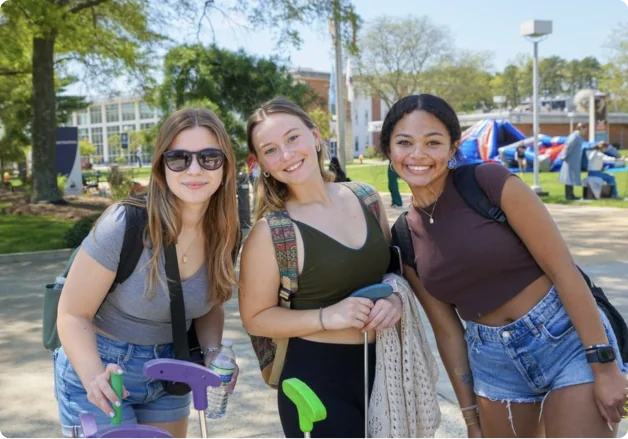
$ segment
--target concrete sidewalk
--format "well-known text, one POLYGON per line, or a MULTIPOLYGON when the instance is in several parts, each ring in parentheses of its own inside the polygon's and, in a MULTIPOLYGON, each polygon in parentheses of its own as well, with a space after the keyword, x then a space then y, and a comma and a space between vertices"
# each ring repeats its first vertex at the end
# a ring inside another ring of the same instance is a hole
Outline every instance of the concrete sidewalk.
MULTIPOLYGON (((43 349, 41 342, 41 308, 44 285, 53 281, 65 264, 63 260, 56 262, 39 262, 29 261, 0 265, 0 383, 2 401, 0 405, 0 430, 6 437, 59 437, 56 401, 52 393, 53 383, 51 354, 43 349)), ((622 209, 549 205, 549 209, 560 227, 578 264, 582 265, 595 281, 604 287, 610 298, 624 316, 628 318, 628 217, 622 209)), ((239 317, 237 299, 235 298, 226 304, 225 338, 232 338, 242 371, 236 393, 230 398, 228 413, 224 420, 209 422, 209 437, 283 437, 276 407, 276 392, 265 386, 261 379, 256 359, 239 317)), ((437 433, 437 437, 463 437, 466 433, 453 391, 441 363, 441 372, 438 386, 442 415, 441 427, 437 433)), ((190 418, 189 437, 200 437, 200 431, 194 411, 190 418)), ((429 324, 424 317, 424 324, 429 333, 434 354, 440 360, 429 324)), ((388 217, 391 225, 403 209, 387 209, 388 217)), ((620 436, 626 435, 628 425, 624 422, 620 436)), ((383 194, 385 204, 390 205, 390 195, 383 194)), ((404 196, 404 204, 409 204, 409 196, 404 196)))

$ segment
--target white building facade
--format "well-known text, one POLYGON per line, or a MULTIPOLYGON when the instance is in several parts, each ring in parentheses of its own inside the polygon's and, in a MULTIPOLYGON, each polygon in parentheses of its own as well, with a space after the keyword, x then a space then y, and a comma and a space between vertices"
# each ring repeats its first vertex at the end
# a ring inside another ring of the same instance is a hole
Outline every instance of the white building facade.
POLYGON ((95 101, 87 108, 79 112, 73 112, 69 125, 78 127, 78 140, 88 139, 97 149, 92 159, 95 164, 114 162, 119 157, 128 157, 128 150, 122 150, 118 142, 112 143, 110 139, 124 132, 130 133, 130 137, 136 131, 148 129, 157 124, 161 116, 161 112, 157 109, 152 107, 141 98, 134 97, 95 101))

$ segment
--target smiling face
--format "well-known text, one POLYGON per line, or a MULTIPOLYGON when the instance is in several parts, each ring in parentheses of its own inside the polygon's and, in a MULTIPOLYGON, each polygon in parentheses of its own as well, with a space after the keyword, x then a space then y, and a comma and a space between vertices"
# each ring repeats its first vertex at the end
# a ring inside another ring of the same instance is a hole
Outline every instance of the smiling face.
POLYGON ((321 175, 316 146, 321 142, 318 130, 308 128, 299 117, 284 113, 276 113, 270 115, 254 127, 252 134, 252 141, 259 162, 264 172, 270 173, 275 179, 288 185, 295 184, 301 184, 313 177, 321 175))
POLYGON ((412 111, 399 120, 393 129, 390 139, 390 156, 392 164, 395 170, 410 186, 421 187, 429 186, 447 175, 448 171, 447 166, 453 155, 457 146, 452 146, 451 138, 445 125, 436 117, 425 111, 412 111))
MULTIPOLYGON (((189 167, 181 172, 174 172, 163 163, 167 185, 169 189, 181 202, 189 204, 206 204, 219 187, 223 179, 223 167, 210 171, 200 166, 197 159, 198 155, 194 154, 189 167)), ((211 131, 206 128, 198 126, 181 131, 173 140, 167 151, 182 150, 195 153, 208 148, 214 148, 222 150, 217 138, 211 131)))

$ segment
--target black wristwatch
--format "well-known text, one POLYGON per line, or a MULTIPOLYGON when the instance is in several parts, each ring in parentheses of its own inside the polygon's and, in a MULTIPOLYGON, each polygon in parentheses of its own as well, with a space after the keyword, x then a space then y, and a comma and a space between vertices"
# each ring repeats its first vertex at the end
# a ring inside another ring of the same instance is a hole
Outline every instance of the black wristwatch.
POLYGON ((607 363, 612 362, 616 360, 616 356, 615 351, 611 345, 593 345, 585 348, 585 353, 588 363, 607 363))

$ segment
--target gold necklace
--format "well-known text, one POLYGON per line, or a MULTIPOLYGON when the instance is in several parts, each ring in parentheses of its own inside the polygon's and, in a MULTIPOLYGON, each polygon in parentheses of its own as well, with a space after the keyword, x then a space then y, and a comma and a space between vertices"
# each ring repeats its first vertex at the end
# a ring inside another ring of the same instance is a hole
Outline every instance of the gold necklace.
POLYGON ((187 256, 187 254, 190 249, 192 245, 195 241, 199 234, 201 230, 201 228, 199 228, 196 234, 192 240, 191 241, 186 250, 183 254, 181 260, 183 264, 186 264, 188 259, 187 256))
POLYGON ((430 214, 422 208, 417 204, 413 196, 412 198, 412 204, 417 208, 426 214, 430 218, 429 223, 434 225, 435 221, 433 217, 433 216, 437 202, 440 196, 441 196, 444 188, 436 198, 433 204, 432 210, 430 214))

